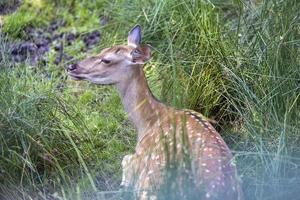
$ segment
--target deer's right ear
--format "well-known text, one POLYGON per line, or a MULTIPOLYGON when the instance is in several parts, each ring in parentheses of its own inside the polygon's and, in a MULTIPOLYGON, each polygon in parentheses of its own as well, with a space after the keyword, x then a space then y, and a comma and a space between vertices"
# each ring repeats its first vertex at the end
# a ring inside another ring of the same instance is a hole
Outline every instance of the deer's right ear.
POLYGON ((141 29, 140 25, 138 25, 134 26, 131 30, 130 32, 129 30, 128 39, 127 37, 128 44, 129 46, 138 47, 140 45, 141 39, 141 29))

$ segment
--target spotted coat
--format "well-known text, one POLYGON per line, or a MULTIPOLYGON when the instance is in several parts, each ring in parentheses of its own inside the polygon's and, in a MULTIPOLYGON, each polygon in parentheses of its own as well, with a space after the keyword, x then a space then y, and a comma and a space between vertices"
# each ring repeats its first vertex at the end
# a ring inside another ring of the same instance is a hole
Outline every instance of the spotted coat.
MULTIPOLYGON (((138 143, 135 154, 125 156, 122 163, 123 167, 123 172, 122 185, 126 187, 132 187, 136 190, 141 192, 141 199, 148 199, 150 195, 142 191, 158 191, 165 180, 167 166, 172 168, 173 163, 179 165, 181 170, 187 173, 181 173, 182 176, 186 176, 192 180, 196 188, 202 192, 202 198, 209 199, 219 199, 230 200, 241 199, 241 189, 236 174, 236 169, 231 152, 224 141, 219 134, 209 122, 200 114, 196 112, 188 110, 172 110, 168 118, 157 123, 138 143)), ((183 178, 179 176, 176 180, 182 181, 183 178)))

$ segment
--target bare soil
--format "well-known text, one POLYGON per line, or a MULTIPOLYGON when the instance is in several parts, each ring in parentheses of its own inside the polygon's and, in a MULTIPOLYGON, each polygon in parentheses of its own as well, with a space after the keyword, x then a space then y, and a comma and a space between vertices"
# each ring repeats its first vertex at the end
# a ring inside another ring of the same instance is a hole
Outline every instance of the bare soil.
POLYGON ((78 33, 68 32, 61 32, 60 29, 66 25, 64 21, 52 21, 48 27, 41 28, 29 27, 25 30, 26 36, 23 41, 14 43, 12 47, 10 52, 12 61, 15 63, 23 62, 27 60, 32 66, 36 66, 38 64, 44 65, 48 62, 46 54, 53 48, 56 53, 55 64, 65 63, 70 61, 74 58, 72 56, 65 53, 64 47, 73 45, 76 40, 82 40, 85 46, 81 51, 86 51, 91 48, 100 43, 101 34, 98 30, 94 30, 90 32, 82 34, 78 33))
POLYGON ((5 15, 13 12, 17 10, 17 9, 22 3, 22 1, 20 0, 1 0, 0 3, 0 15, 5 15))

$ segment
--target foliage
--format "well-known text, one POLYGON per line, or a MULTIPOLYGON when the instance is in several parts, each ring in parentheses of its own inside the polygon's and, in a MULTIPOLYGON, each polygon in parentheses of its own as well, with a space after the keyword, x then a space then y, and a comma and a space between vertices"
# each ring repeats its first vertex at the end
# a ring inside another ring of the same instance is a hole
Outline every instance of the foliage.
POLYGON ((107 88, 87 87, 83 85, 78 89, 69 83, 62 91, 62 86, 67 84, 65 79, 49 79, 49 74, 43 70, 39 71, 33 70, 22 64, 8 69, 4 57, 1 64, 0 86, 0 130, 1 134, 0 141, 1 145, 0 154, 1 169, 0 174, 0 190, 2 194, 11 195, 12 191, 23 193, 38 191, 43 195, 62 189, 66 193, 79 186, 88 190, 97 188, 108 189, 114 188, 120 178, 120 163, 123 155, 134 147, 134 136, 131 127, 127 126, 128 123, 122 110, 120 101, 116 93, 107 88), (91 177, 101 177, 96 180, 91 177), (96 94, 102 94, 101 98, 96 94), (47 186, 47 189, 40 186, 47 186))
MULTIPOLYGON (((246 199, 272 199, 295 198, 300 179, 299 136, 300 129, 299 94, 300 72, 299 45, 300 4, 298 0, 275 1, 206 1, 202 0, 162 1, 108 1, 102 0, 86 1, 74 0, 70 1, 46 0, 33 1, 25 0, 17 12, 4 16, 3 32, 11 38, 23 39, 27 37, 25 30, 29 27, 43 27, 57 19, 65 20, 66 25, 59 30, 65 32, 70 31, 81 34, 94 30, 101 30, 101 44, 87 52, 91 54, 113 44, 125 42, 127 31, 137 22, 143 26, 144 43, 150 43, 154 47, 153 58, 145 69, 152 91, 165 102, 174 106, 195 109, 216 120, 223 136, 234 152, 246 199), (103 18, 108 21, 100 26, 103 18)), ((61 196, 65 198, 81 198, 89 196, 86 191, 116 189, 120 178, 120 161, 122 156, 133 150, 135 138, 134 133, 125 116, 117 93, 109 87, 98 87, 85 83, 77 83, 67 80, 63 72, 64 62, 57 67, 54 63, 54 52, 50 51, 47 56, 48 65, 30 68, 28 63, 13 65, 8 57, 10 42, 1 34, 0 80, 0 192, 10 199, 20 195, 37 196, 61 196)), ((87 56, 82 50, 83 45, 81 39, 76 39, 75 44, 64 49, 77 59, 87 56)), ((103 199, 106 193, 101 193, 99 197, 103 199)))

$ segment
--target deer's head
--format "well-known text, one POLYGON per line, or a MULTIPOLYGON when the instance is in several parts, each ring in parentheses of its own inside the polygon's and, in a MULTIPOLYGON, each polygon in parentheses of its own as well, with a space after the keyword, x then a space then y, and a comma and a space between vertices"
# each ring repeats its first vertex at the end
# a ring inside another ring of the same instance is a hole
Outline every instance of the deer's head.
POLYGON ((128 37, 128 41, 127 45, 118 45, 102 50, 100 54, 87 58, 77 63, 70 65, 67 70, 68 74, 74 79, 79 80, 87 80, 97 84, 114 84, 131 79, 134 74, 146 61, 150 59, 151 50, 148 45, 142 46, 140 45, 141 39, 141 29, 139 25, 136 25, 129 33, 128 37))

